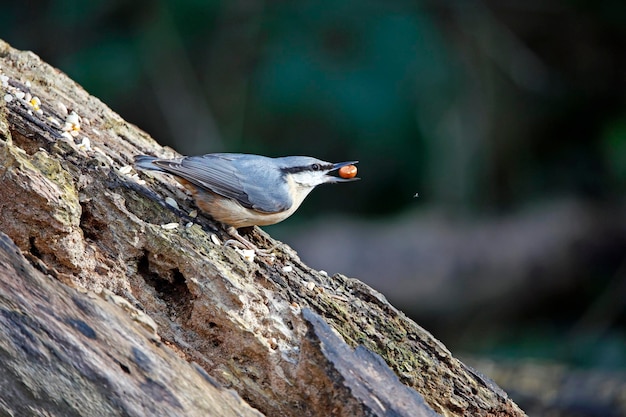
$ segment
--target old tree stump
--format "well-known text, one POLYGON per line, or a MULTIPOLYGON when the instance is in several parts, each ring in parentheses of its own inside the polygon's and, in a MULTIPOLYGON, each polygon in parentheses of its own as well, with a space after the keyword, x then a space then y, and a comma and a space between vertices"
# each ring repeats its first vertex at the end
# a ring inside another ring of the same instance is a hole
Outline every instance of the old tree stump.
POLYGON ((277 243, 256 227, 247 236, 264 248, 277 244, 273 257, 247 259, 234 249, 219 244, 227 237, 221 227, 201 215, 193 217, 193 203, 173 180, 164 176, 138 176, 129 166, 134 155, 143 153, 174 157, 174 152, 160 146, 145 133, 125 121, 58 70, 51 67, 29 52, 19 52, 0 40, 0 176, 2 183, 0 190, 0 415, 69 416, 221 415, 318 416, 400 415, 405 416, 520 416, 525 415, 497 386, 453 357, 444 346, 364 283, 341 275, 329 277, 305 266, 290 247, 277 243), (169 207, 164 201, 168 196, 179 202, 179 208, 169 207))

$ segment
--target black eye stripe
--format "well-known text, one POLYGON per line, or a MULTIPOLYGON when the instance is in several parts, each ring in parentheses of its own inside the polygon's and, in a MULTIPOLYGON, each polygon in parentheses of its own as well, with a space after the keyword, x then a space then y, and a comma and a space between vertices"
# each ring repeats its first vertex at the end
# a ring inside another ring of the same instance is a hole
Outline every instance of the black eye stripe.
POLYGON ((321 164, 315 163, 313 164, 304 166, 290 167, 286 168, 282 168, 282 171, 288 173, 293 173, 293 174, 305 171, 315 171, 330 170, 333 168, 333 164, 321 164))

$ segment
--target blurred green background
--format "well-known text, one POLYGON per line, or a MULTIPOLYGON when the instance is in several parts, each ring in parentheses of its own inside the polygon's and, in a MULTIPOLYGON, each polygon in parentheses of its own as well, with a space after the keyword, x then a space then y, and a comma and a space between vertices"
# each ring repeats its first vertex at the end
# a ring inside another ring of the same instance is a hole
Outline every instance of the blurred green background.
POLYGON ((359 183, 326 187, 313 193, 295 217, 265 230, 297 248, 304 260, 323 270, 337 264, 340 272, 367 280, 454 350, 483 357, 556 361, 578 369, 626 370, 626 229, 624 197, 626 182, 626 4, 623 0, 589 1, 366 1, 217 1, 203 0, 113 1, 41 0, 4 3, 0 15, 0 37, 20 49, 30 49, 65 72, 124 117, 184 155, 222 151, 257 153, 272 156, 305 154, 331 161, 359 159, 359 183), (401 294, 405 288, 424 289, 438 273, 420 270, 419 258, 441 258, 443 267, 467 258, 452 276, 464 275, 464 280, 442 279, 439 293, 426 296, 401 294), (458 299, 444 296, 453 292, 469 297, 478 282, 492 292, 467 307, 458 299), (375 277, 359 269, 366 257, 385 266, 375 277), (550 256, 525 258, 522 254, 545 243, 550 256), (498 291, 512 272, 526 271, 520 281, 498 291), (398 274, 386 263, 391 255, 395 264, 410 264, 398 274), (376 244, 393 249, 389 257, 376 244), (332 230, 323 227, 332 219, 332 230))

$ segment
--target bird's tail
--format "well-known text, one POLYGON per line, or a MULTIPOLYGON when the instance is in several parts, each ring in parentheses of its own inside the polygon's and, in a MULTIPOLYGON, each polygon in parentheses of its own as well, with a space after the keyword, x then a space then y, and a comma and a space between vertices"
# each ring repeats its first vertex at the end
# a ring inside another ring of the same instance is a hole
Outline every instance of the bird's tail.
POLYGON ((135 168, 145 170, 150 170, 166 172, 152 162, 159 158, 153 156, 145 155, 138 155, 134 157, 134 164, 135 168))

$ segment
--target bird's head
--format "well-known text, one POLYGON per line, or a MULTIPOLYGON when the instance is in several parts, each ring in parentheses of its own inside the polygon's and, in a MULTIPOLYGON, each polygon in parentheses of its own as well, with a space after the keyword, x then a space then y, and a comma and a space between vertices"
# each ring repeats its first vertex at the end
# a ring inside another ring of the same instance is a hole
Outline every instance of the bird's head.
POLYGON ((348 182, 360 179, 356 177, 347 178, 335 175, 340 168, 358 163, 358 161, 353 161, 337 163, 330 163, 310 157, 302 156, 292 156, 290 157, 279 158, 279 165, 284 174, 291 177, 295 183, 302 187, 309 188, 313 188, 321 184, 325 183, 348 182))

